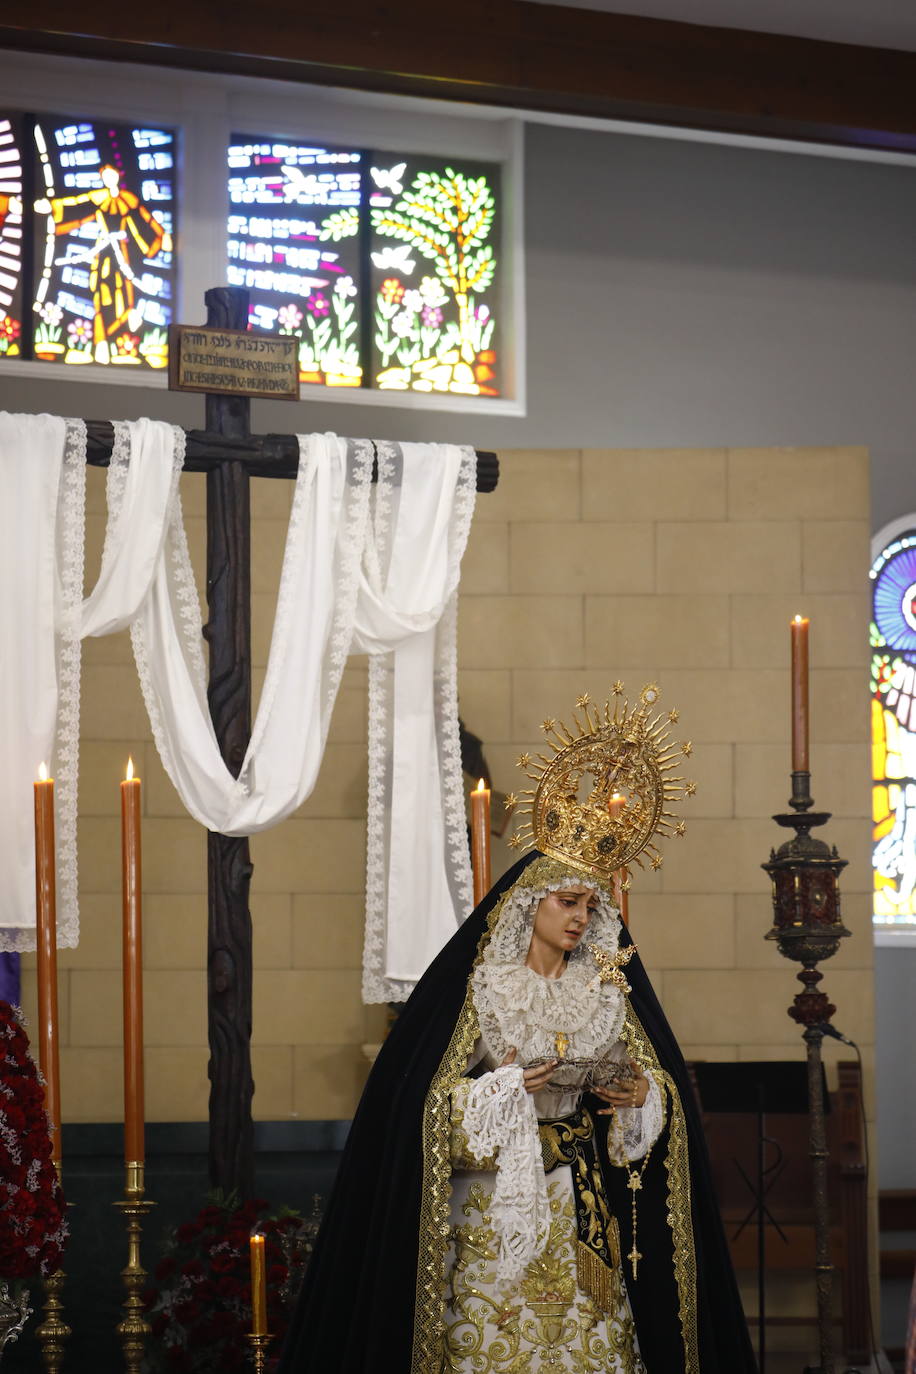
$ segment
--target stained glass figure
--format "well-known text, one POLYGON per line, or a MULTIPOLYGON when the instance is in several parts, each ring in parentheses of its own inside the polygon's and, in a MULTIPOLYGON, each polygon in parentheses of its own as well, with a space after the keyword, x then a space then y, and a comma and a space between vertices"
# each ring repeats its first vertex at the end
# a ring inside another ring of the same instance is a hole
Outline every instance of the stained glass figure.
POLYGON ((360 276, 361 233, 362 154, 356 149, 331 149, 306 143, 235 134, 229 152, 228 283, 250 290, 249 326, 299 337, 300 380, 332 386, 361 386, 364 375, 360 344, 361 312, 357 283, 360 276))
POLYGON ((22 327, 23 182, 22 134, 22 120, 14 116, 0 117, 0 359, 20 356, 22 327))
POLYGON ((497 331, 497 272, 499 165, 444 162, 429 158, 372 154, 370 202, 373 298, 373 384, 381 389, 474 396, 500 395, 497 331))
POLYGON ((34 357, 69 364, 94 363, 162 368, 167 365, 167 329, 172 317, 174 288, 173 241, 175 229, 175 137, 173 131, 99 121, 78 121, 42 116, 34 122, 36 168, 35 235, 36 259, 34 357))
POLYGON ((874 560, 870 574, 873 584, 872 659, 871 682, 873 786, 873 869, 874 923, 881 928, 916 928, 916 517, 911 527, 889 541, 874 560))

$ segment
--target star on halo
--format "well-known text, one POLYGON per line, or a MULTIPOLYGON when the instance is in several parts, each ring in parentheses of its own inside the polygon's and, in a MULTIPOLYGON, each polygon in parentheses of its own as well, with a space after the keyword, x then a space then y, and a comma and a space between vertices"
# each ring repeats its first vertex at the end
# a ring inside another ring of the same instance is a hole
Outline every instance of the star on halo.
POLYGON ((584 708, 589 704, 590 698, 589 694, 586 692, 577 697, 575 704, 577 708, 584 708))
POLYGON ((616 680, 612 686, 611 690, 614 696, 618 696, 622 694, 624 690, 624 685, 622 681, 616 680))
POLYGON ((657 853, 651 860, 651 867, 653 870, 657 870, 661 868, 663 864, 663 856, 657 853))
POLYGON ((556 722, 555 718, 546 718, 542 723, 541 728, 544 733, 548 733, 554 729, 556 722))
POLYGON ((518 757, 516 766, 520 768, 527 768, 530 763, 530 755, 528 752, 524 752, 518 757))
POLYGON ((693 781, 688 781, 685 785, 685 794, 687 797, 691 797, 695 795, 697 791, 697 784, 693 781))

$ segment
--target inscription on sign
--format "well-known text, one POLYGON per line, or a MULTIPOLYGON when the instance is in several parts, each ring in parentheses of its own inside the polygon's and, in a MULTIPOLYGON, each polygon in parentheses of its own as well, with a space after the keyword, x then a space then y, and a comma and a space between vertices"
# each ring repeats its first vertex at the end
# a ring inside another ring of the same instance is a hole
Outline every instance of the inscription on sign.
POLYGON ((175 390, 219 393, 299 400, 298 357, 299 341, 296 337, 175 324, 169 331, 169 388, 175 390))

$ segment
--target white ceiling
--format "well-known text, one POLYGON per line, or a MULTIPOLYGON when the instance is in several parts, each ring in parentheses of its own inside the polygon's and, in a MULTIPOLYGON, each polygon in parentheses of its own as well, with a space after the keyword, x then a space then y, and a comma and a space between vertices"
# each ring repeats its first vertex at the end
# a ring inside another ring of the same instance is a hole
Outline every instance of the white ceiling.
POLYGON ((916 51, 916 4, 911 0, 531 0, 532 3, 549 3, 700 24, 800 36, 836 42, 916 51))

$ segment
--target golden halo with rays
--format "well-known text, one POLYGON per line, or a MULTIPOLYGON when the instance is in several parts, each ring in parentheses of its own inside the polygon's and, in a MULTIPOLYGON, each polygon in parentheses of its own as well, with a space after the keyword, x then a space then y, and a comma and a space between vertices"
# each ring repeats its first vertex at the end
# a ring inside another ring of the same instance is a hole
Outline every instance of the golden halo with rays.
POLYGON ((677 768, 692 752, 691 741, 672 742, 669 729, 678 719, 678 711, 658 712, 660 692, 655 683, 644 686, 631 710, 620 683, 614 682, 610 699, 600 708, 590 702, 587 693, 577 698, 572 729, 550 717, 541 726, 552 754, 520 755, 518 765, 536 785, 518 794, 523 825, 509 842, 511 848, 534 847, 574 868, 606 877, 634 862, 643 867, 643 853, 652 869, 660 868, 663 859, 655 843, 656 835, 683 835, 687 827, 670 808, 672 803, 696 793, 696 784, 675 773, 677 768))

